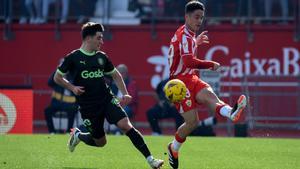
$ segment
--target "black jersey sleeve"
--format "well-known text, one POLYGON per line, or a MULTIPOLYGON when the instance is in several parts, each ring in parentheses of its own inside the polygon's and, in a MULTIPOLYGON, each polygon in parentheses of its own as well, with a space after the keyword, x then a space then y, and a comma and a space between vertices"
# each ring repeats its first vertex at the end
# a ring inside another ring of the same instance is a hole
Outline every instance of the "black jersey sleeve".
POLYGON ((106 55, 104 55, 106 60, 104 70, 104 74, 110 74, 114 72, 115 71, 115 67, 114 66, 110 60, 106 55))
POLYGON ((57 70, 60 74, 64 75, 70 71, 72 69, 73 65, 72 59, 72 55, 67 55, 64 59, 64 60, 60 66, 59 66, 57 70))

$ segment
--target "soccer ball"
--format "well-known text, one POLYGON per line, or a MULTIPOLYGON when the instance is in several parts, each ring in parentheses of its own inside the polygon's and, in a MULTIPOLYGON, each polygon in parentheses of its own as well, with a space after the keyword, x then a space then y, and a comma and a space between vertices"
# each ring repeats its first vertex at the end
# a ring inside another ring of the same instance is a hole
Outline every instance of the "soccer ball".
POLYGON ((173 103, 182 101, 185 98, 187 90, 186 85, 181 80, 177 79, 171 79, 173 80, 169 80, 164 87, 164 92, 166 97, 169 101, 173 103))

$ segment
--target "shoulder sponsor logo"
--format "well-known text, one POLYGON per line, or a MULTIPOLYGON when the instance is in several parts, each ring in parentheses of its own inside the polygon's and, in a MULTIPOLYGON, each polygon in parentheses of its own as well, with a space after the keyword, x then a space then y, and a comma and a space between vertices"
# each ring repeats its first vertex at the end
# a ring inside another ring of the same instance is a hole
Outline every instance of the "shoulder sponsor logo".
POLYGON ((83 79, 87 79, 100 78, 104 76, 103 71, 102 71, 99 69, 95 71, 89 71, 85 70, 81 72, 81 76, 83 79))
POLYGON ((10 131, 14 126, 16 121, 17 116, 16 112, 16 108, 13 102, 10 98, 5 95, 0 93, 0 133, 6 133, 10 131))

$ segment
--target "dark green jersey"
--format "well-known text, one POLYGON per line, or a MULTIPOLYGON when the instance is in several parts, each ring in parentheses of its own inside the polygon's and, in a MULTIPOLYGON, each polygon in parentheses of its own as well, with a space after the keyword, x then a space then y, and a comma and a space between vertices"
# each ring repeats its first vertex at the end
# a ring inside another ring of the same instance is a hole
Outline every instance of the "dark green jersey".
POLYGON ((58 73, 63 74, 70 73, 73 78, 73 84, 76 86, 83 86, 85 91, 82 95, 76 97, 77 101, 82 108, 86 107, 90 107, 97 104, 102 103, 105 101, 109 101, 113 98, 109 88, 104 79, 104 75, 113 73, 116 69, 105 53, 99 51, 92 54, 84 52, 81 48, 77 50, 75 50, 66 56, 62 64, 58 68, 58 73))

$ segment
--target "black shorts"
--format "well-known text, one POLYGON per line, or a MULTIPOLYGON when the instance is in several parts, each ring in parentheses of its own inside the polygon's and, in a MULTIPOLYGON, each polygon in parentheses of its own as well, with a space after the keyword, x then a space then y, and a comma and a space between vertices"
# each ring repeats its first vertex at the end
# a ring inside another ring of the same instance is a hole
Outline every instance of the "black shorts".
POLYGON ((127 116, 126 112, 124 110, 119 104, 112 101, 105 103, 100 104, 102 105, 94 106, 93 108, 85 109, 82 107, 80 108, 81 116, 83 120, 83 124, 92 135, 94 139, 95 138, 98 139, 104 136, 105 134, 103 126, 105 117, 107 121, 111 124, 115 124, 122 119, 127 116))

